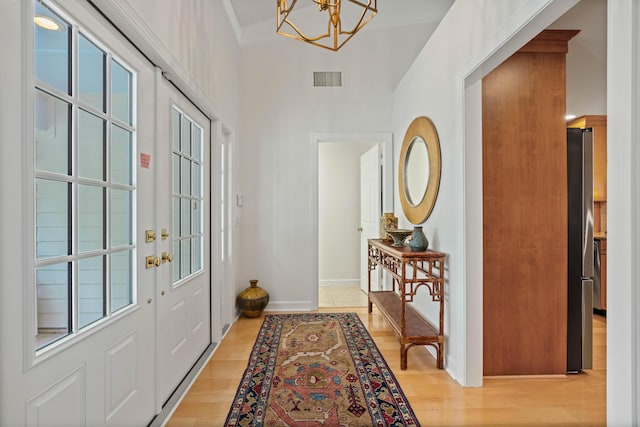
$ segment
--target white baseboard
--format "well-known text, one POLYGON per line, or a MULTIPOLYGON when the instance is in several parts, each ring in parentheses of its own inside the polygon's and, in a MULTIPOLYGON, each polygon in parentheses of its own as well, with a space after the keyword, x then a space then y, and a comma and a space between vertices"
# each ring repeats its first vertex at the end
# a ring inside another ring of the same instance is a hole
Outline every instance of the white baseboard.
POLYGON ((345 286, 356 287, 360 286, 360 278, 356 279, 339 279, 323 280, 319 280, 319 287, 330 287, 345 286))

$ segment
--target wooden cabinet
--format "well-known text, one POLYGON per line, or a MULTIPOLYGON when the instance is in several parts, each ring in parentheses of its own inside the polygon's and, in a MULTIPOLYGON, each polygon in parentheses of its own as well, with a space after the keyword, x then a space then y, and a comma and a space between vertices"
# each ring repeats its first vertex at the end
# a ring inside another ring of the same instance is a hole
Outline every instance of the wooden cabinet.
POLYGON ((394 247, 388 242, 378 239, 368 239, 368 312, 372 313, 372 305, 375 304, 385 318, 400 342, 401 370, 407 369, 407 350, 414 345, 429 345, 435 348, 437 353, 437 367, 443 369, 444 345, 444 253, 433 251, 412 251, 407 247, 394 247), (439 307, 439 321, 437 326, 432 324, 418 313, 411 304, 419 288, 425 288, 431 298, 439 307), (392 290, 371 290, 371 273, 378 265, 392 275, 392 290))
POLYGON ((566 97, 566 55, 569 40, 577 31, 545 31, 482 79, 483 181, 483 372, 485 376, 511 375, 565 374, 567 367, 567 203, 566 97))
POLYGON ((593 128, 594 151, 593 153, 594 161, 594 201, 606 201, 607 197, 607 115, 585 115, 572 120, 566 124, 568 128, 593 128))

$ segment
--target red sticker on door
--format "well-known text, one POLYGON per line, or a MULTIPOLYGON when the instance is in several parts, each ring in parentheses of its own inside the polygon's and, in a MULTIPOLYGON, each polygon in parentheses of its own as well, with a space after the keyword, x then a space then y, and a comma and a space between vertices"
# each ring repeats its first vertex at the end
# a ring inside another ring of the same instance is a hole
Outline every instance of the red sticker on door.
POLYGON ((144 168, 149 169, 150 165, 150 163, 151 155, 147 153, 140 153, 140 159, 141 167, 144 168))

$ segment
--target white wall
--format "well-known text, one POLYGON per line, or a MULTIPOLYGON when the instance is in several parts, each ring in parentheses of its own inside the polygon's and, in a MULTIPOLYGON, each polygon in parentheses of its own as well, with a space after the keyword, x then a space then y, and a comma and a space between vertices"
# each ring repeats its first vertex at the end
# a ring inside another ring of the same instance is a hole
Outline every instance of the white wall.
POLYGON ((360 282, 360 234, 357 229, 360 225, 360 157, 374 145, 370 143, 320 143, 318 149, 318 230, 319 278, 320 286, 340 286, 344 285, 359 286, 360 282))
POLYGON ((577 116, 606 114, 607 80, 607 0, 583 0, 548 27, 554 29, 580 29, 580 33, 569 41, 568 52, 566 58, 567 90, 567 112, 577 116))
POLYGON ((282 37, 243 48, 241 68, 241 143, 237 155, 240 178, 238 190, 244 194, 244 206, 241 210, 240 225, 240 248, 242 264, 238 272, 238 288, 245 287, 248 279, 257 278, 271 295, 269 309, 311 309, 317 299, 317 249, 311 225, 317 212, 313 207, 317 202, 310 197, 311 172, 317 168, 311 164, 315 147, 312 143, 312 132, 388 132, 391 126, 391 96, 394 80, 402 69, 406 69, 424 43, 423 30, 417 26, 397 30, 363 31, 336 53, 282 37), (312 71, 343 71, 343 88, 313 88, 312 71))

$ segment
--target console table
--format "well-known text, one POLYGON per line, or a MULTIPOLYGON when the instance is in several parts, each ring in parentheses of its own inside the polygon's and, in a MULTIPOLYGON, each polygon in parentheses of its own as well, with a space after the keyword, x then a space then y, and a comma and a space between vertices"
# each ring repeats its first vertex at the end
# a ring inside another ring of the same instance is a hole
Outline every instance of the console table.
POLYGON ((376 304, 400 342, 401 369, 405 370, 407 366, 407 350, 415 345, 431 345, 437 350, 437 367, 443 369, 444 337, 444 253, 433 251, 412 251, 407 247, 394 247, 391 242, 378 239, 368 239, 368 312, 372 313, 372 304, 376 304), (418 289, 425 287, 433 301, 439 304, 439 324, 437 328, 419 314, 411 305, 418 289), (371 290, 371 272, 379 265, 392 275, 392 290, 371 290))

